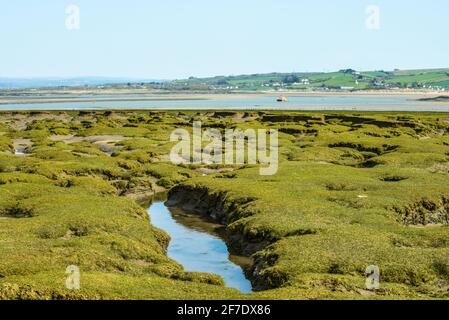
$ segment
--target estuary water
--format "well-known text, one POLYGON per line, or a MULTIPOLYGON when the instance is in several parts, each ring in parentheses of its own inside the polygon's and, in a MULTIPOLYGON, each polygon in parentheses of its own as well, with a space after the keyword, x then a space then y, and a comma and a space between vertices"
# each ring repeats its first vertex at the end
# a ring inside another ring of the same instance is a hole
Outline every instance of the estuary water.
POLYGON ((218 110, 336 110, 377 111, 420 111, 449 112, 449 103, 437 105, 426 102, 422 102, 401 97, 364 97, 332 96, 289 96, 287 102, 276 102, 277 96, 232 97, 221 99, 200 99, 172 100, 157 96, 143 96, 84 96, 76 98, 89 99, 94 99, 94 101, 53 102, 47 101, 35 103, 16 103, 0 104, 0 110, 91 110, 121 109, 138 110, 199 110, 203 109, 218 110), (107 98, 112 101, 101 101, 102 98, 107 98), (149 98, 156 100, 142 100, 149 98), (125 97, 129 99, 124 101, 125 97))
POLYGON ((153 225, 169 234, 171 238, 168 248, 168 256, 184 266, 186 271, 195 272, 205 272, 215 274, 220 276, 224 279, 226 286, 238 289, 243 293, 248 293, 252 292, 252 287, 250 282, 245 276, 243 267, 248 265, 252 262, 247 258, 234 255, 230 253, 220 231, 223 227, 208 220, 204 217, 194 214, 190 214, 178 208, 168 208, 162 201, 157 201, 152 204, 148 210, 152 225, 153 225))

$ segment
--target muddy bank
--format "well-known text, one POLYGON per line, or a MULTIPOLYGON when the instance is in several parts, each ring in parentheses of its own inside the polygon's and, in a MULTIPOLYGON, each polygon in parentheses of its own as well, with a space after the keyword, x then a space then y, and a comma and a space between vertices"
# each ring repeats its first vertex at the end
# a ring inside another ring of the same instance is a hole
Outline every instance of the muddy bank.
MULTIPOLYGON (((169 207, 177 207, 189 212, 207 216, 226 227, 226 235, 225 240, 228 246, 232 250, 240 255, 249 257, 264 249, 269 245, 277 240, 266 234, 250 234, 245 231, 242 225, 236 226, 231 224, 242 218, 251 215, 247 210, 247 205, 255 200, 246 198, 231 201, 226 197, 226 193, 212 193, 206 188, 181 185, 175 187, 168 192, 168 199, 165 204, 169 207)), ((259 291, 273 288, 281 285, 280 281, 273 281, 270 276, 262 272, 265 264, 267 255, 255 255, 253 263, 245 272, 248 278, 252 283, 254 290, 259 291)))
POLYGON ((158 185, 157 184, 157 179, 151 177, 145 183, 133 185, 128 184, 121 190, 119 184, 115 186, 118 188, 118 195, 126 197, 134 201, 143 207, 148 207, 152 201, 157 200, 166 196, 167 189, 158 185))

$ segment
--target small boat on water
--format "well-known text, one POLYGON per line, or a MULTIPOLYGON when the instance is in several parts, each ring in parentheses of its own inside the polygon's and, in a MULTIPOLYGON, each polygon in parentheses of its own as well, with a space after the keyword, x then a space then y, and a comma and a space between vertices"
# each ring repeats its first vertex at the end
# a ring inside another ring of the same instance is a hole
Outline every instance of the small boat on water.
POLYGON ((280 96, 277 100, 277 102, 287 102, 288 101, 286 97, 284 96, 280 96))

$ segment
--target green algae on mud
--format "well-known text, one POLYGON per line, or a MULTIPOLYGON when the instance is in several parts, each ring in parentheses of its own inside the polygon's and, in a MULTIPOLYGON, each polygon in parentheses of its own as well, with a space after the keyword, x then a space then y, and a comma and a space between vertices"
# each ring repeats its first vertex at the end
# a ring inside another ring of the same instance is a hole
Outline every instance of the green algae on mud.
POLYGON ((447 298, 449 281, 449 242, 447 237, 449 216, 449 188, 447 184, 449 168, 449 115, 441 113, 281 112, 176 112, 120 111, 92 112, 0 112, 0 279, 0 299, 241 299, 245 298, 296 299, 318 298, 333 299, 447 298), (168 235, 150 225, 145 210, 134 202, 171 187, 170 195, 179 205, 210 214, 226 227, 230 245, 248 255, 253 253, 252 282, 260 291, 247 296, 223 286, 221 278, 207 274, 185 272, 179 264, 167 257, 168 235), (189 131, 194 120, 203 120, 203 127, 224 128, 263 128, 279 130, 280 162, 278 175, 262 177, 255 166, 227 166, 173 165, 167 160, 170 149, 169 135, 173 129, 183 127, 189 131), (65 288, 65 268, 73 263, 81 268, 81 291, 70 291, 65 288), (373 292, 365 289, 365 268, 370 265, 378 265, 381 271, 381 289, 373 292), (28 157, 16 157, 13 152, 13 139, 31 139, 32 145, 28 157), (109 142, 111 149, 105 150, 91 137, 99 137, 109 142))

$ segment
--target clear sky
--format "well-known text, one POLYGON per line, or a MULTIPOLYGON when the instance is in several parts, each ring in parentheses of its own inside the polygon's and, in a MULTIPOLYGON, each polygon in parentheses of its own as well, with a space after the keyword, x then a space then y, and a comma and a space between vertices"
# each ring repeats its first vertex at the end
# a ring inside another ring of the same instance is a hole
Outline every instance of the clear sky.
POLYGON ((271 72, 330 71, 346 68, 366 70, 449 67, 449 1, 443 0, 228 0, 56 0, 2 0, 0 4, 0 77, 77 76, 96 76, 171 79, 183 77, 271 72), (66 7, 73 4, 80 8, 80 30, 66 29, 66 7), (377 5, 379 9, 379 30, 371 30, 366 27, 367 5, 377 5))

